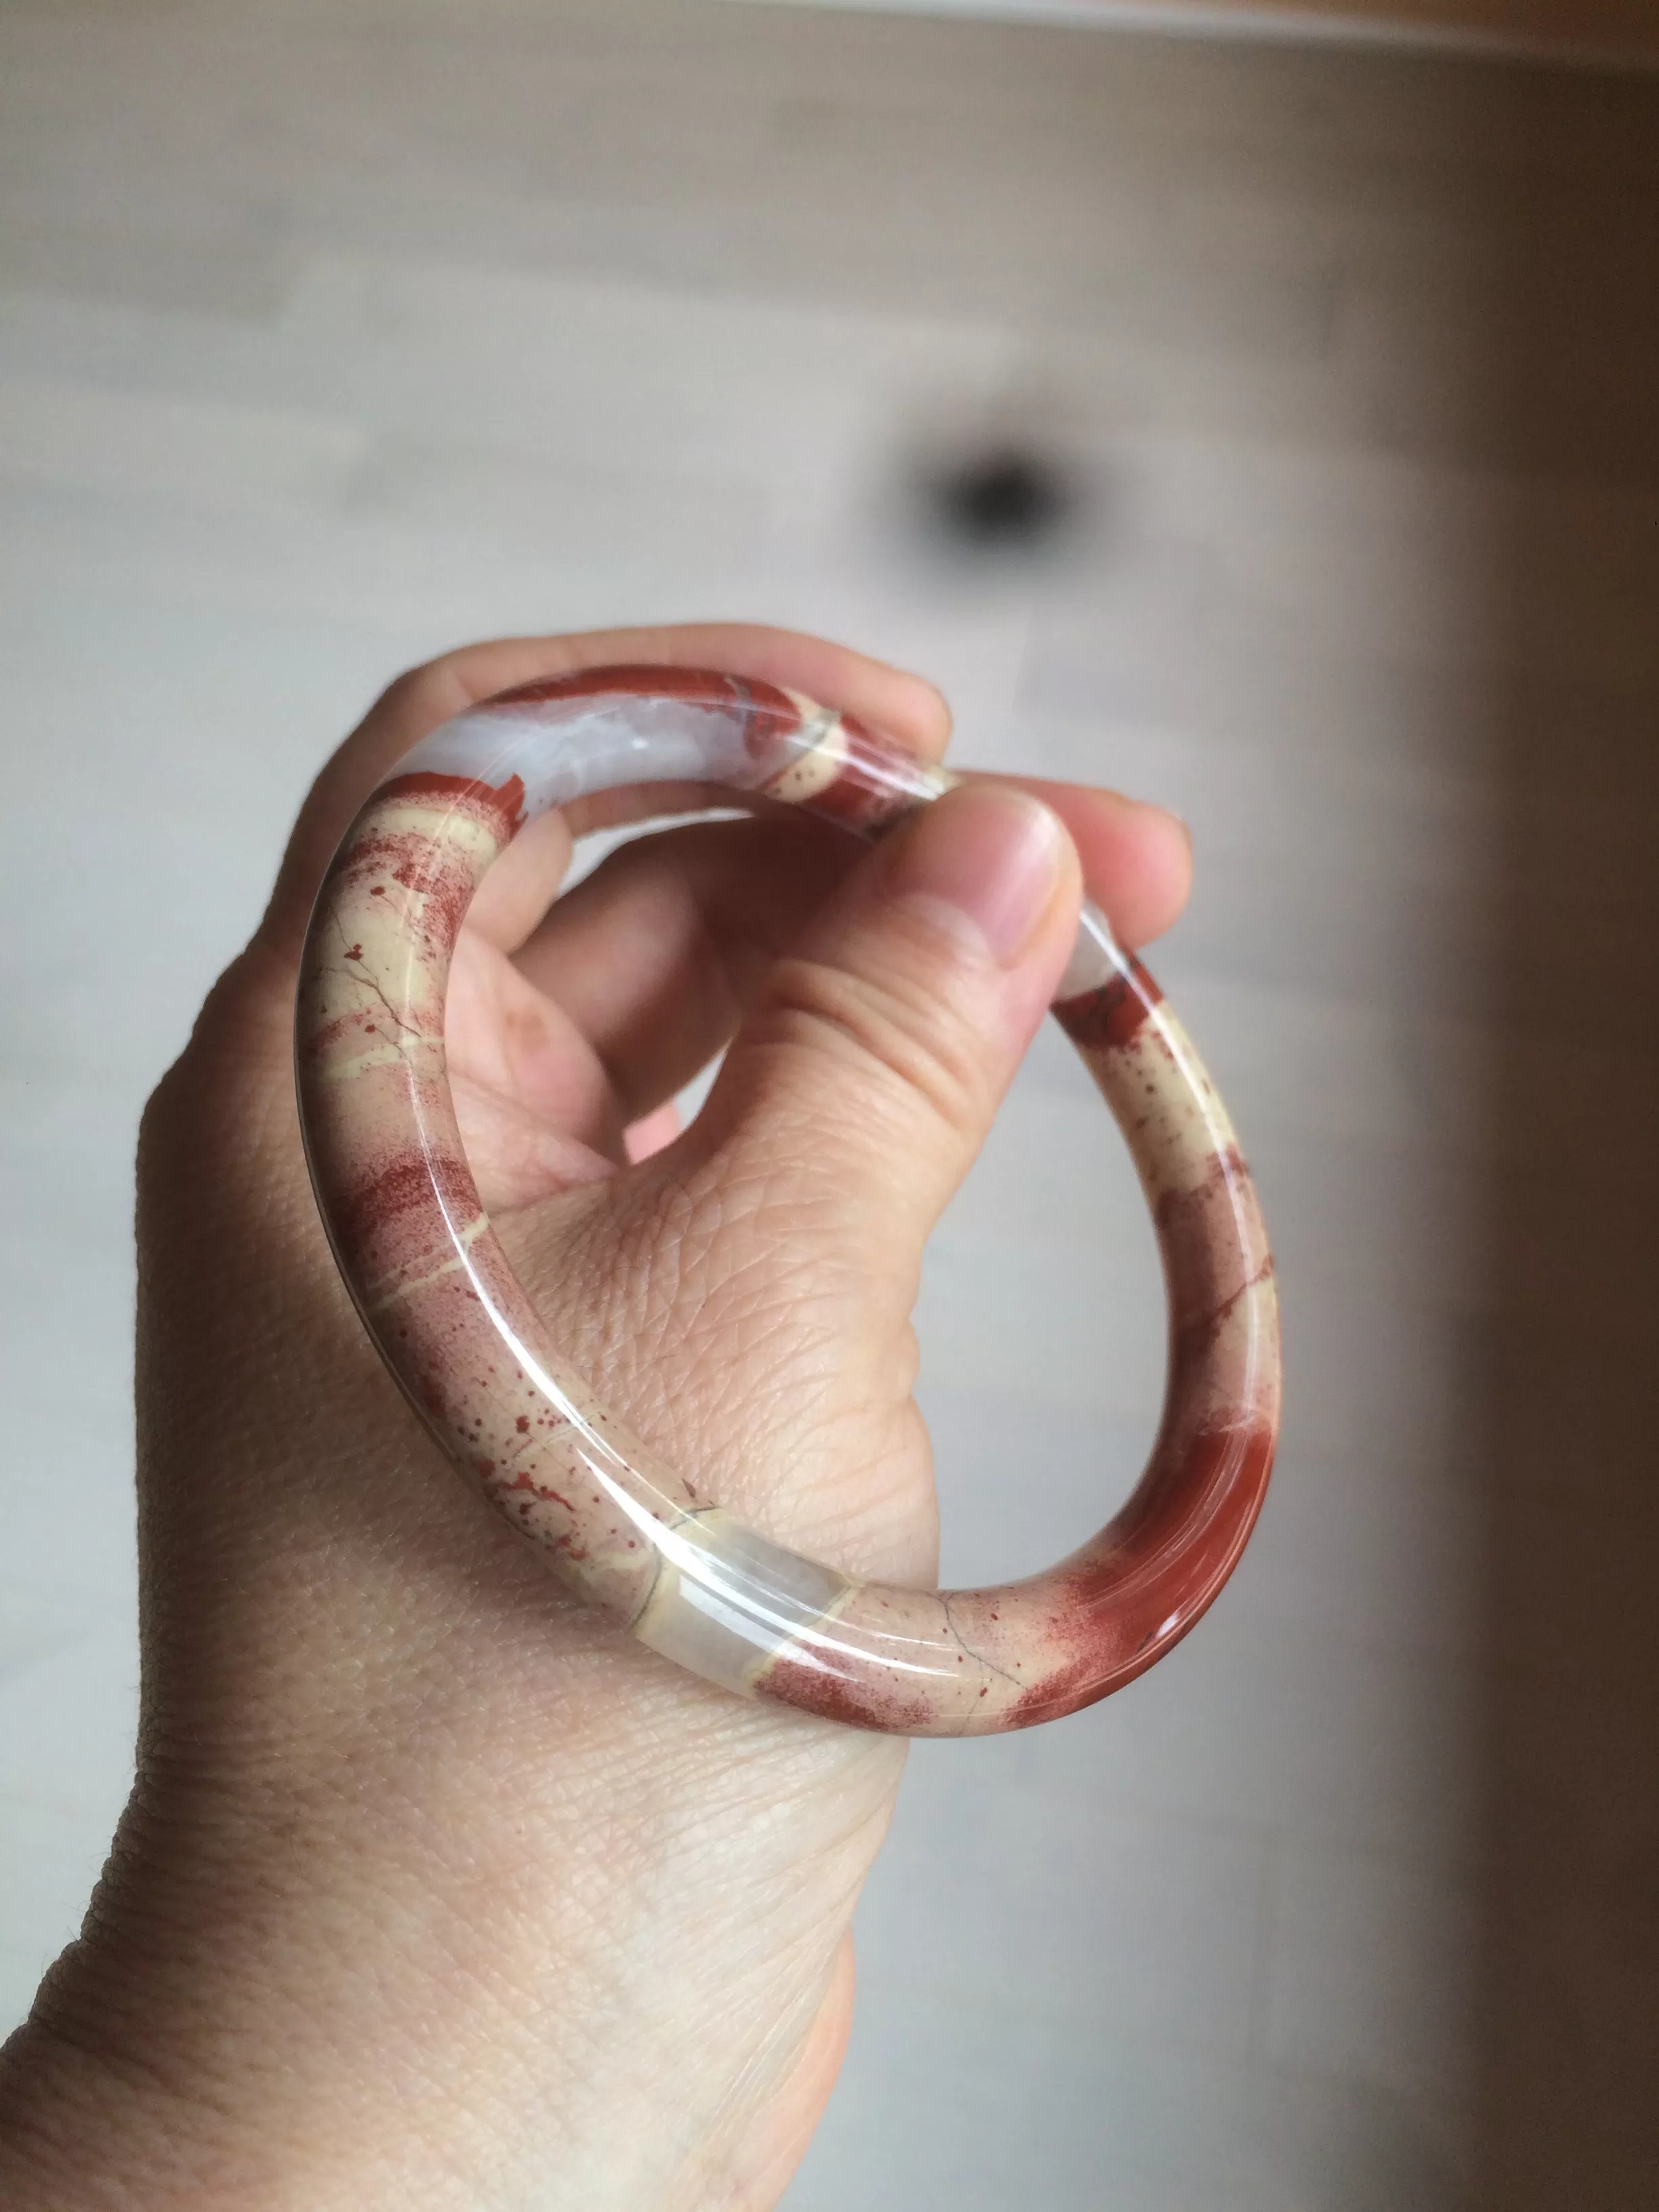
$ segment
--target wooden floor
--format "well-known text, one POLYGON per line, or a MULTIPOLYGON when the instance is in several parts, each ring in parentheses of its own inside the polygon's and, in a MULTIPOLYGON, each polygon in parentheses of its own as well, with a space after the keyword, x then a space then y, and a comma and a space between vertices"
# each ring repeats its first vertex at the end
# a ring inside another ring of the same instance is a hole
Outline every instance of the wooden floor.
MULTIPOLYGON (((818 627, 927 669, 952 693, 966 760, 1115 781, 1190 817, 1200 883, 1158 966, 1218 1070, 1257 1165, 1282 1267, 1291 1377, 1284 1465, 1255 1546, 1203 1632, 1107 1707, 1019 1741, 923 1747, 860 1923, 861 2008, 846 2077, 790 2211, 1624 2212, 1659 2201, 1659 84, 1484 64, 753 7, 383 0, 12 0, 0 16, 0 688, 5 752, 0 1656, 0 2003, 16 2013, 82 1904, 125 1781, 134 1688, 128 1388, 130 1153, 137 1111, 208 981, 250 924, 306 777, 375 687, 410 658, 483 631, 734 611, 818 627), (966 559, 928 536, 916 476, 990 434, 1037 439, 1083 492, 1075 532, 1044 561, 966 559)), ((1098 1522, 1145 1449, 1160 1385, 1161 1299, 1149 1235, 1109 1130, 1051 1040, 934 1246, 920 1318, 955 1580, 1032 1566, 1098 1522), (1085 1200, 1054 1168, 1078 1151, 1099 1161, 1085 1200), (1017 1537, 1010 1483, 1041 1507, 1017 1537)))

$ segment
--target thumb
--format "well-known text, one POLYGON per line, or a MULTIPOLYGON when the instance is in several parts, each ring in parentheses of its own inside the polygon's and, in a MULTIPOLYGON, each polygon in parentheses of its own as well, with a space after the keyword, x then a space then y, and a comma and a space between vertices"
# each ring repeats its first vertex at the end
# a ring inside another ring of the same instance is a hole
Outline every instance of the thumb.
POLYGON ((921 1243, 981 1146, 1002 1096, 1048 1005, 1073 945, 1081 896, 1078 856, 1060 820, 1036 798, 1005 785, 980 781, 957 787, 903 823, 880 844, 772 969, 731 1048, 714 1091, 685 1142, 708 1152, 723 1192, 739 1206, 744 1192, 771 1206, 781 1192, 820 1227, 831 1219, 902 1276, 919 1261, 921 1243))

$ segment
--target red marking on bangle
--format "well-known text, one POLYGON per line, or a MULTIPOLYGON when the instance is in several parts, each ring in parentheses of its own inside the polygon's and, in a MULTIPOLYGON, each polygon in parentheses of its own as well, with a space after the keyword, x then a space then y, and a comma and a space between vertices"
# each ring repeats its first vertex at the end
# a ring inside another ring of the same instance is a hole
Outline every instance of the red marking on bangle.
POLYGON ((744 716, 745 744, 753 757, 763 757, 779 738, 800 727, 800 712, 787 693, 763 679, 738 677, 706 670, 668 668, 625 664, 528 684, 496 696, 485 703, 489 710, 550 702, 564 699, 593 704, 609 694, 634 697, 668 697, 686 704, 744 716))
POLYGON ((803 803, 801 810, 866 836, 884 829, 937 794, 933 775, 911 752, 848 716, 842 717, 847 750, 839 772, 830 783, 803 803))
POLYGON ((1248 1274, 1243 1218, 1249 1182, 1242 1155, 1235 1144, 1211 1158, 1198 1185, 1162 1194, 1154 1208, 1154 1221, 1170 1284, 1172 1343, 1183 1353, 1196 1354, 1203 1349, 1245 1291, 1271 1271, 1271 1260, 1265 1255, 1255 1272, 1248 1274))
POLYGON ((757 1685, 763 1695, 827 1720, 866 1730, 902 1733, 925 1728, 932 1711, 926 1697, 907 1698, 874 1680, 853 1680, 817 1664, 786 1654, 771 1663, 757 1685))
POLYGON ((504 842, 522 825, 526 791, 522 779, 515 774, 496 787, 478 780, 434 772, 414 771, 394 777, 381 787, 369 804, 372 810, 388 799, 404 805, 423 799, 447 801, 449 811, 471 812, 504 830, 504 842))
POLYGON ((409 1150, 395 1155, 354 1182, 340 1182, 335 1203, 334 1235, 361 1257, 364 1277, 379 1285, 381 1296, 395 1286, 400 1272, 416 1267, 432 1253, 447 1251, 452 1243, 449 1220, 476 1217, 478 1208, 477 1192, 467 1162, 459 1154, 434 1149, 422 1152, 409 1150))
POLYGON ((1127 972, 1115 975, 1096 989, 1056 1004, 1052 1010, 1057 1021, 1080 1050, 1121 1049, 1133 1042, 1154 1008, 1163 1002, 1162 990, 1136 957, 1128 957, 1127 972))
POLYGON ((1129 1505, 1095 1541, 1054 1571, 1054 1633, 1073 1654, 1032 1683, 1014 1703, 1009 1725, 1021 1728, 1061 1717, 1138 1677, 1189 1633, 1220 1588, 1257 1519, 1275 1457, 1276 1430, 1258 1421, 1243 1427, 1202 1430, 1183 1449, 1159 1449, 1129 1505), (1167 1531, 1184 1521, 1182 1540, 1170 1547, 1167 1531), (1195 1588, 1211 1593, 1201 1604, 1190 1601, 1195 1588))

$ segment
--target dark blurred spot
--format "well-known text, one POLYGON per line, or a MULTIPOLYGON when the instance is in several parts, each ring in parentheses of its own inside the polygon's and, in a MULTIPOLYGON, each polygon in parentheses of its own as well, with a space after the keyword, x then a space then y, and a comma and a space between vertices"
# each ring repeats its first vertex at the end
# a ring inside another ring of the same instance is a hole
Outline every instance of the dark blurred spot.
POLYGON ((1079 501, 1078 489, 1064 471, 1036 452, 1003 445, 957 459, 932 474, 925 485, 933 521, 951 543, 968 551, 994 553, 1047 551, 1061 538, 1074 518, 1079 501))

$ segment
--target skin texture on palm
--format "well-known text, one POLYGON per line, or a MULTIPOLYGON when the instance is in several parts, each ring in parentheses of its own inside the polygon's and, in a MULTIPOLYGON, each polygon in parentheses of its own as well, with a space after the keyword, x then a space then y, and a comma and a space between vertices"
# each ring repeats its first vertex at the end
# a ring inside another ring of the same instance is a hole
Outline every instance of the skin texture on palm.
MULTIPOLYGON (((399 680, 319 778, 257 939, 222 980, 147 1115, 141 1152, 139 1392, 144 1702, 136 1792, 82 1941, 59 1963, 0 2074, 0 2193, 23 2212, 48 2205, 757 2207, 774 2203, 829 2094, 851 2002, 845 1930, 902 1771, 902 1745, 731 1698, 669 1668, 556 1589, 452 1480, 356 1327, 315 1218, 291 1098, 291 1000, 307 913, 330 855, 368 791, 422 734, 478 698, 551 672, 629 659, 718 665, 831 700, 937 759, 948 720, 929 686, 817 641, 720 626, 478 646, 399 680)), ((531 825, 489 876, 468 915, 450 982, 447 1037, 465 1152, 522 1280, 564 1346, 634 1429, 743 1512, 849 1573, 922 1581, 934 1571, 932 1478, 908 1319, 926 1231, 970 1160, 1067 957, 1082 876, 1130 944, 1168 926, 1187 890, 1186 840, 1170 818, 1105 794, 1042 789, 1071 836, 1053 842, 1037 811, 974 787, 870 856, 811 823, 697 823, 629 848, 550 911, 574 836, 616 815, 604 801, 531 825), (927 832, 1005 882, 1024 877, 1026 928, 1011 960, 979 962, 887 894, 902 842, 927 832), (749 1039, 720 1111, 629 1168, 634 1134, 740 1024, 749 1039)))

